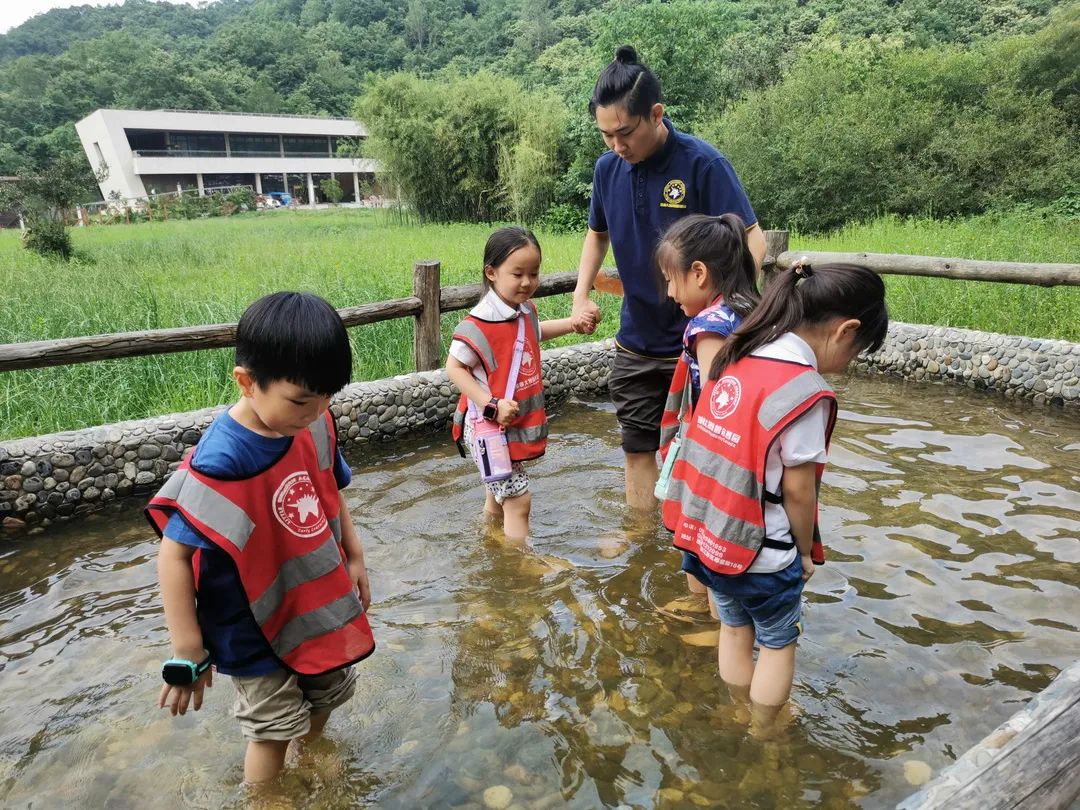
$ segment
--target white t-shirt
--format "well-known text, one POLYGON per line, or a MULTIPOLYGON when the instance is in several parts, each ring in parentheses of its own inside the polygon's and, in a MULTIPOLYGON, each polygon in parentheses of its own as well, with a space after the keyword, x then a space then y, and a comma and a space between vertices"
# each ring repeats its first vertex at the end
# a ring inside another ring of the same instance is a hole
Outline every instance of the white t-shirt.
MULTIPOLYGON (((767 491, 775 493, 779 491, 784 466, 796 466, 809 462, 824 463, 827 457, 825 437, 830 413, 830 402, 820 401, 785 429, 770 449, 766 461, 765 484, 767 491)), ((793 333, 789 333, 751 353, 756 356, 796 362, 817 368, 817 359, 809 344, 793 333)), ((746 573, 769 573, 785 569, 798 554, 796 547, 786 550, 763 548, 746 573)), ((789 520, 782 504, 767 503, 764 509, 766 536, 777 541, 791 538, 789 520)))
MULTIPOLYGON (((519 307, 514 307, 503 301, 493 289, 490 289, 470 311, 470 315, 485 321, 507 321, 516 319, 522 311, 519 307)), ((454 339, 451 343, 448 353, 469 369, 473 377, 488 390, 487 376, 480 358, 464 341, 454 339)))

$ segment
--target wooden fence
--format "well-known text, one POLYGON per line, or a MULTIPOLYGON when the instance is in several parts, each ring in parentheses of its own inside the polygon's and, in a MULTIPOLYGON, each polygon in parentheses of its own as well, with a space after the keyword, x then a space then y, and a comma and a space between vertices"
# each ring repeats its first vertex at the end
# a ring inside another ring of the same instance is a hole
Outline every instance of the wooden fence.
MULTIPOLYGON (((112 334, 0 345, 0 372, 67 365, 103 360, 228 347, 235 344, 236 323, 231 323, 112 334)), ((787 231, 766 231, 767 254, 764 269, 785 268, 804 255, 814 262, 848 261, 863 264, 879 273, 1054 286, 1080 286, 1080 264, 1044 264, 994 262, 894 254, 789 252, 787 231)), ((415 318, 414 353, 416 370, 432 370, 442 364, 441 313, 469 308, 479 299, 481 284, 441 287, 441 267, 439 261, 419 261, 413 268, 413 296, 340 309, 339 313, 347 327, 407 317, 415 318)), ((543 278, 535 297, 545 297, 574 291, 578 274, 568 271, 543 278)), ((605 290, 619 287, 614 271, 607 270, 596 286, 605 290)))

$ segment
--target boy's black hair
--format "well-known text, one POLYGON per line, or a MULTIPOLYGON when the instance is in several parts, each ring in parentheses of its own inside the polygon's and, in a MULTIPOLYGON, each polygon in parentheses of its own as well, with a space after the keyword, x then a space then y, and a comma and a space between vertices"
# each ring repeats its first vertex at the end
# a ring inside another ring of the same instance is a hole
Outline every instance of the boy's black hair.
POLYGON ((485 293, 492 288, 485 271, 488 266, 496 268, 503 264, 512 253, 531 244, 540 253, 541 249, 537 239, 532 231, 521 226, 506 226, 498 229, 491 234, 485 246, 483 261, 482 285, 485 293))
POLYGON ((620 104, 632 115, 643 117, 650 115, 654 105, 660 102, 661 88, 659 80, 648 68, 639 62, 637 52, 632 46, 624 45, 616 50, 614 59, 601 73, 595 85, 592 97, 589 103, 589 113, 595 118, 597 107, 620 104))
POLYGON ((320 395, 330 396, 342 389, 351 380, 352 358, 347 331, 338 313, 327 301, 311 293, 293 292, 278 292, 260 298, 249 306, 239 321, 236 338, 236 364, 246 369, 260 388, 265 389, 278 380, 285 380, 320 395))

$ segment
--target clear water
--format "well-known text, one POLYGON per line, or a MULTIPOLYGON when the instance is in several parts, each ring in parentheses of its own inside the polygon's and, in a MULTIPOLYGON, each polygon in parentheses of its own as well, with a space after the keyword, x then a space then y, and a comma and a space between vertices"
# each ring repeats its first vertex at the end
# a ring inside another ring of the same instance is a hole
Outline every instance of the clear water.
MULTIPOLYGON (((889 807, 914 789, 908 781, 938 771, 997 726, 1080 654, 1080 435, 1075 413, 1034 409, 954 389, 859 378, 840 380, 842 411, 823 493, 823 525, 831 560, 811 581, 790 716, 778 737, 762 741, 749 734, 747 710, 732 703, 715 671, 715 623, 682 607, 685 580, 663 529, 625 519, 617 428, 607 403, 567 405, 558 411, 549 455, 534 465, 534 553, 508 548, 483 531, 476 474, 441 437, 357 458, 348 500, 366 547, 376 601, 371 617, 379 649, 362 667, 358 695, 331 719, 328 739, 311 767, 289 769, 277 789, 281 807, 483 808, 485 789, 503 785, 517 808, 672 807, 889 807)), ((0 803, 7 807, 240 807, 243 744, 230 714, 233 692, 227 678, 219 677, 202 712, 174 720, 155 707, 167 637, 156 589, 155 542, 136 508, 5 544, 0 560, 0 803)))

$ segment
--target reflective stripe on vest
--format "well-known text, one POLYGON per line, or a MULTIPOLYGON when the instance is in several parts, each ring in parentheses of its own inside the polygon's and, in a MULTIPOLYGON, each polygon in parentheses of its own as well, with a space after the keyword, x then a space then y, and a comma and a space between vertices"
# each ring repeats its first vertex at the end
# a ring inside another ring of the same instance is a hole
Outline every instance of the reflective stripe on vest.
MULTIPOLYGON (((826 381, 808 366, 751 356, 732 365, 721 380, 709 382, 702 393, 675 466, 663 512, 665 524, 675 532, 675 546, 698 555, 702 562, 718 573, 739 574, 751 565, 765 543, 765 467, 770 447, 788 425, 811 409, 821 399, 831 400, 835 414, 835 399, 826 381)), ((832 418, 825 437, 827 445, 832 426, 832 418)), ((824 466, 817 465, 818 484, 824 466)))
POLYGON ((184 512, 199 522, 209 526, 213 526, 240 551, 244 549, 255 527, 253 522, 241 508, 199 479, 192 476, 187 467, 181 467, 175 471, 160 489, 157 497, 175 500, 182 491, 183 495, 184 512))
POLYGON ((497 367, 496 359, 487 338, 477 323, 467 318, 460 323, 454 330, 453 338, 463 341, 479 355, 485 371, 489 376, 497 367))
POLYGON ((304 675, 318 675, 360 660, 374 649, 370 626, 345 565, 340 543, 341 529, 340 503, 334 469, 336 448, 332 419, 328 412, 294 438, 287 452, 268 469, 242 480, 216 480, 191 467, 190 456, 151 501, 146 512, 160 535, 173 512, 180 512, 204 537, 232 558, 255 620, 275 655, 291 671, 304 675))
MULTIPOLYGON (((677 363, 667 395, 660 425, 660 449, 661 457, 666 459, 668 447, 679 431, 679 414, 683 406, 686 383, 690 370, 683 353, 677 363)), ((689 418, 691 414, 687 413, 684 418, 689 418)), ((689 410, 690 402, 686 408, 689 410)))

